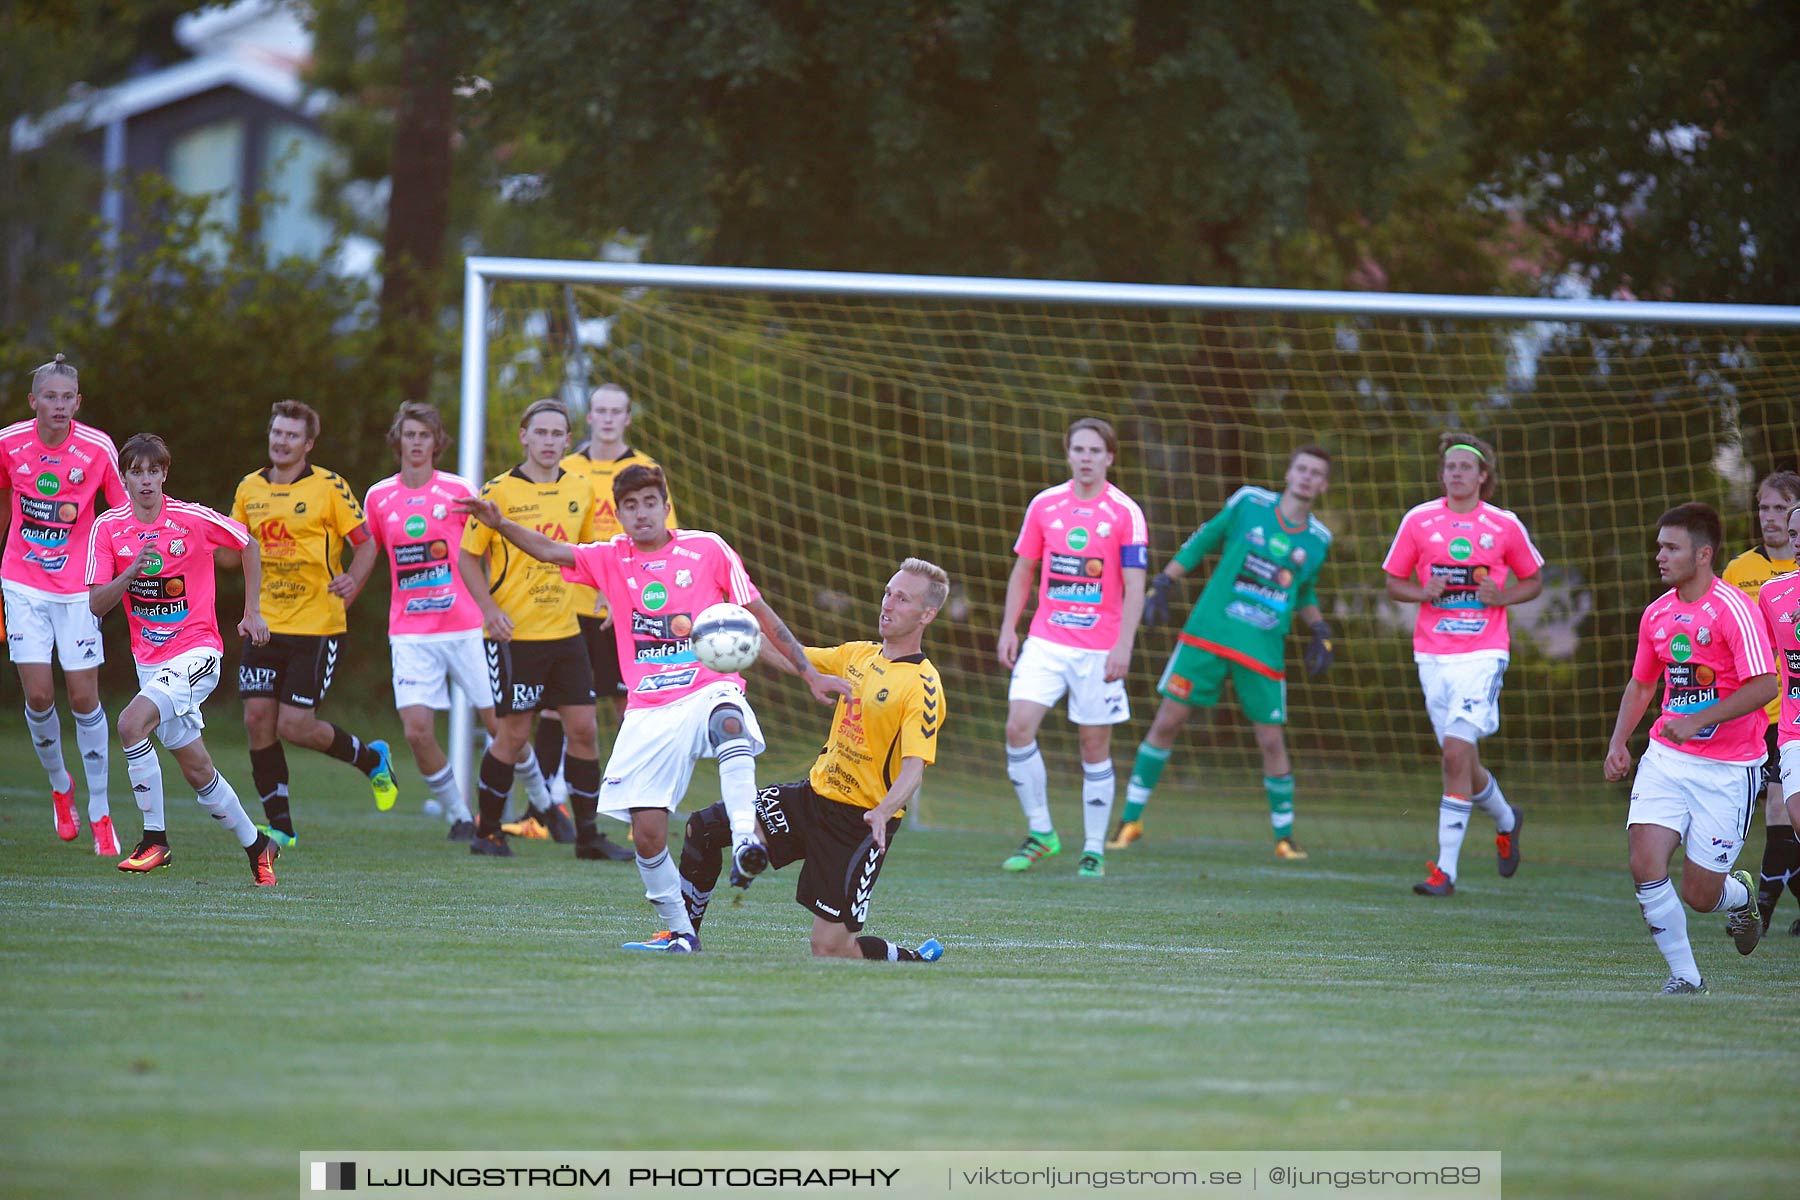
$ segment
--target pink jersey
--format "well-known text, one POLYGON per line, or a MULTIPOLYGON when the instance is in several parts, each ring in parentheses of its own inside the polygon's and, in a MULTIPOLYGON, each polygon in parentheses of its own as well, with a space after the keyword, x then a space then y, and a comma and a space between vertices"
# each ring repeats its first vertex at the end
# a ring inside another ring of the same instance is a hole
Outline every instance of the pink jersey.
POLYGON ((721 679, 743 686, 742 677, 712 671, 695 658, 690 637, 693 619, 711 605, 726 601, 745 606, 761 598, 737 554, 718 534, 678 528, 669 542, 651 553, 641 552, 628 535, 573 547, 576 565, 561 569, 565 581, 596 588, 610 603, 622 677, 629 693, 628 708, 656 707, 677 701, 721 679))
POLYGON ((1071 481, 1041 491, 1029 504, 1013 551, 1021 557, 1041 562, 1037 605, 1029 635, 1076 649, 1110 650, 1118 640, 1122 622, 1125 568, 1148 568, 1148 525, 1139 506, 1110 482, 1095 499, 1077 499, 1071 481))
POLYGON ((481 611, 460 578, 457 554, 468 518, 453 507, 456 500, 473 497, 477 490, 463 477, 437 470, 422 487, 408 488, 397 473, 370 487, 363 505, 369 530, 387 554, 392 585, 389 618, 390 637, 395 640, 428 638, 480 629, 483 623, 481 611))
POLYGON ((1768 629, 1746 594, 1718 578, 1696 603, 1683 602, 1673 588, 1651 604, 1641 618, 1632 678, 1642 683, 1653 683, 1660 672, 1665 677, 1662 714, 1651 728, 1650 739, 1677 751, 1731 764, 1752 765, 1765 761, 1767 716, 1763 707, 1719 725, 1705 727, 1680 746, 1661 736, 1662 727, 1671 719, 1709 708, 1733 694, 1748 680, 1777 670, 1768 629))
POLYGON ((214 549, 241 550, 251 539, 246 527, 210 508, 165 497, 161 513, 152 522, 139 522, 129 505, 109 509, 96 520, 90 534, 86 583, 89 588, 107 583, 126 569, 144 546, 150 549, 139 576, 130 583, 124 596, 134 660, 145 665, 164 662, 194 649, 224 650, 215 611, 214 549))
POLYGON ((1800 742, 1800 571, 1778 576, 1762 584, 1757 603, 1773 639, 1773 645, 1780 670, 1781 689, 1779 698, 1778 743, 1800 742))
POLYGON ((105 433, 79 422, 71 422, 71 431, 59 447, 47 447, 38 436, 35 420, 24 420, 0 429, 0 490, 10 490, 11 530, 0 566, 0 579, 52 597, 82 595, 87 566, 85 556, 92 527, 100 510, 127 503, 113 442, 105 433))
POLYGON ((1509 657, 1510 641, 1507 608, 1484 605, 1476 594, 1482 582, 1490 578, 1500 587, 1515 578, 1530 578, 1540 570, 1544 561, 1517 515, 1481 501, 1470 513, 1452 512, 1446 499, 1440 498, 1413 508, 1404 516, 1382 569, 1395 578, 1410 578, 1423 585, 1434 576, 1447 580, 1439 601, 1420 604, 1414 631, 1414 661, 1427 661, 1440 656, 1476 654, 1498 658, 1509 657))

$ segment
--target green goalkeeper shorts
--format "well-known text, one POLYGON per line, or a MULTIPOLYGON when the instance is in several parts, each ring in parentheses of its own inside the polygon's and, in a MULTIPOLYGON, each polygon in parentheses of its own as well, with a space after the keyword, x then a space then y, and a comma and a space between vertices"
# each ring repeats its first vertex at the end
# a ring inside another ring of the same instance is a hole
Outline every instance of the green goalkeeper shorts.
POLYGON ((1210 708, 1218 703, 1228 673, 1241 711, 1252 723, 1281 725, 1286 723, 1285 679, 1270 678, 1240 663, 1183 641, 1177 645, 1158 684, 1160 694, 1169 699, 1194 708, 1210 708))

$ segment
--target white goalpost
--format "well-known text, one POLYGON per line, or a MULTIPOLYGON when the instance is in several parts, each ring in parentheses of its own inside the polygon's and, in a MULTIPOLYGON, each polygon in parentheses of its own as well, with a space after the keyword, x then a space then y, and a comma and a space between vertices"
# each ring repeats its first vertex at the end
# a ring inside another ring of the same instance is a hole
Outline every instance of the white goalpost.
MULTIPOLYGON (((1531 517, 1560 583, 1522 624, 1533 646, 1515 685, 1533 697, 1516 736, 1538 738, 1547 761, 1573 759, 1591 734, 1587 712, 1617 680, 1590 679, 1600 642, 1639 597, 1614 595, 1621 568, 1613 539, 1631 535, 1669 490, 1741 504, 1747 475, 1773 455, 1785 463, 1800 449, 1800 308, 1641 302, 1220 288, 471 257, 465 263, 458 472, 478 483, 489 473, 490 416, 587 378, 589 354, 657 400, 660 438, 647 449, 671 468, 678 509, 768 529, 768 565, 835 634, 866 637, 853 613, 896 546, 941 544, 956 585, 931 651, 959 700, 953 712, 975 730, 996 727, 1006 689, 990 697, 988 653, 1022 499, 1054 480, 1069 415, 1099 413, 1120 430, 1122 486, 1141 501, 1152 497, 1153 568, 1240 483, 1278 480, 1285 454, 1299 440, 1323 440, 1341 455, 1324 518, 1337 533, 1326 613, 1358 635, 1327 685, 1298 689, 1291 710, 1320 744, 1341 746, 1345 767, 1377 773, 1397 753, 1413 753, 1423 720, 1411 720, 1412 697, 1387 698, 1402 670, 1395 615, 1377 593, 1368 559, 1378 554, 1403 509, 1433 485, 1425 435, 1452 423, 1498 432, 1504 492, 1498 501, 1531 517), (562 329, 561 341, 584 348, 559 369, 544 326, 562 329), (690 446, 685 433, 716 420, 718 446, 690 446), (1379 725, 1397 703, 1408 708, 1402 731, 1379 725), (1649 474, 1641 480, 1606 464, 1634 461, 1649 474)), ((450 750, 460 787, 470 785, 473 714, 460 694, 452 706, 450 750)), ((1136 704, 1150 692, 1167 647, 1140 638, 1131 687, 1136 704)), ((1220 753, 1248 762, 1253 749, 1222 738, 1220 753)))

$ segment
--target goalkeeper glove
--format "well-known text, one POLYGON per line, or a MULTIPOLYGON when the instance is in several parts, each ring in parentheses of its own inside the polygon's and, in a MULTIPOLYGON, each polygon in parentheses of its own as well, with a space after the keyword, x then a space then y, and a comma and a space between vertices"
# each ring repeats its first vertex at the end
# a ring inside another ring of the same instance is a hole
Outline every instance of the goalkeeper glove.
POLYGON ((1176 582, 1165 573, 1159 572, 1151 579, 1148 592, 1145 597, 1142 617, 1144 625, 1148 627, 1155 627, 1169 622, 1171 618, 1170 605, 1168 595, 1176 582))
POLYGON ((1302 657, 1310 677, 1316 678, 1323 676, 1333 664, 1334 659, 1331 629, 1325 621, 1321 620, 1311 626, 1313 636, 1302 657))

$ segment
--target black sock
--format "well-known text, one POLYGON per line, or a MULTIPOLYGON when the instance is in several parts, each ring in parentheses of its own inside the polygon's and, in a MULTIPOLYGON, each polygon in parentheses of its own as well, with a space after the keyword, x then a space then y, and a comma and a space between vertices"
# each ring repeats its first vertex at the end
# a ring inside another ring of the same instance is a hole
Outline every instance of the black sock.
POLYGON ((534 736, 533 747, 544 778, 548 780, 555 776, 563 762, 564 752, 564 732, 562 721, 540 718, 534 736))
POLYGON ((691 815, 686 824, 678 867, 682 880, 682 894, 689 918, 698 930, 723 867, 723 851, 732 841, 729 820, 721 802, 691 815))
POLYGON ((904 947, 872 935, 863 935, 855 939, 864 958, 868 960, 887 961, 923 961, 915 950, 904 947))
POLYGON ((329 756, 352 765, 365 775, 372 775, 380 766, 380 756, 365 743, 340 727, 327 723, 333 734, 332 744, 326 752, 329 756))
POLYGON ((147 845, 158 845, 165 846, 169 844, 165 830, 144 830, 142 842, 147 845))
POLYGON ((591 842, 598 839, 597 816, 597 802, 600 779, 600 767, 597 759, 585 759, 570 755, 564 765, 568 791, 568 803, 577 829, 578 841, 591 842))
POLYGON ((1800 842, 1793 827, 1786 825, 1767 825, 1764 853, 1759 875, 1758 901, 1766 925, 1780 898, 1784 885, 1796 889, 1795 894, 1800 898, 1800 880, 1796 880, 1796 872, 1800 870, 1800 842))
POLYGON ((252 863, 256 861, 270 841, 267 835, 259 831, 256 840, 250 846, 243 848, 252 863))
POLYGON ((478 833, 484 836, 497 836, 501 831, 502 814, 514 780, 514 766, 499 761, 489 749, 481 760, 479 768, 478 801, 478 833))
POLYGON ((288 793, 289 774, 283 744, 278 740, 270 746, 250 751, 253 781, 261 799, 267 823, 272 827, 290 836, 295 834, 291 816, 288 793))

